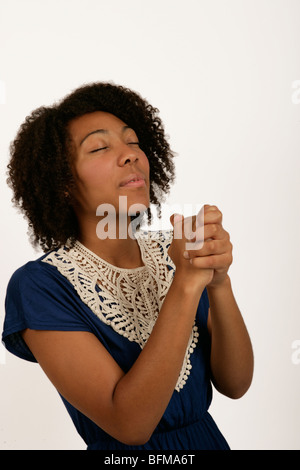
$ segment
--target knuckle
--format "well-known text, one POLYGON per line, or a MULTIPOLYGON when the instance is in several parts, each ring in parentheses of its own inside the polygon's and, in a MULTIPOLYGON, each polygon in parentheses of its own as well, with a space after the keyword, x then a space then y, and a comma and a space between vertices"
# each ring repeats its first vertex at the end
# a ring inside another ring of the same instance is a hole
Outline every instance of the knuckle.
POLYGON ((208 256, 206 262, 207 260, 207 266, 209 267, 213 267, 214 263, 214 260, 212 256, 208 256))
POLYGON ((232 254, 233 253, 229 252, 228 253, 224 255, 224 265, 226 266, 230 266, 232 263, 233 257, 232 259, 232 254))
POLYGON ((216 247, 215 240, 214 242, 213 240, 209 242, 208 247, 210 251, 214 251, 216 247))
POLYGON ((212 224, 212 230, 213 234, 216 234, 218 230, 218 225, 216 224, 212 224))
POLYGON ((228 247, 227 250, 229 253, 232 253, 233 249, 233 245, 229 239, 227 240, 226 241, 226 246, 228 247))

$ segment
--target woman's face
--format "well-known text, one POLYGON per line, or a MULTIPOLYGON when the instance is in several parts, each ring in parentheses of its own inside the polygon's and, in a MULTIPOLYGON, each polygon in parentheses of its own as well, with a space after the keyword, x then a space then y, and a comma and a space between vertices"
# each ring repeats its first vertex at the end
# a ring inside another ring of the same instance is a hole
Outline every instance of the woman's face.
POLYGON ((77 202, 76 212, 81 216, 96 217, 96 208, 102 204, 110 204, 114 206, 118 215, 120 196, 126 196, 128 209, 134 204, 141 204, 148 207, 150 202, 149 195, 149 163, 145 154, 139 146, 136 133, 117 117, 109 113, 100 111, 87 114, 73 120, 69 124, 68 128, 76 149, 76 155, 73 165, 76 184, 76 191, 74 195, 77 202))

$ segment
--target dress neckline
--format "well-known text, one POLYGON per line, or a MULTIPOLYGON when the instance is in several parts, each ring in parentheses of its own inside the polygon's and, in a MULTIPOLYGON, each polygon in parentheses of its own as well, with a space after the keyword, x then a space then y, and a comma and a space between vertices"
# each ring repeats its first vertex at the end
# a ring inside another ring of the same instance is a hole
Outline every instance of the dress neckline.
POLYGON ((142 244, 139 238, 136 238, 141 254, 142 262, 143 260, 144 265, 139 267, 133 268, 122 268, 112 264, 102 258, 89 249, 87 247, 77 240, 75 241, 74 246, 77 250, 83 254, 91 261, 92 261, 98 265, 102 263, 113 270, 124 273, 132 273, 145 270, 146 268, 146 264, 144 256, 144 252, 142 244))

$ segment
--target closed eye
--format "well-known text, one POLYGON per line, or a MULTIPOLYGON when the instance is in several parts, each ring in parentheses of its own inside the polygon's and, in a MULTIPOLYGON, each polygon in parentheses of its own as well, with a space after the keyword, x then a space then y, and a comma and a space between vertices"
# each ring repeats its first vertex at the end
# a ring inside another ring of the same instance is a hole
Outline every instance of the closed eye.
MULTIPOLYGON (((109 147, 105 146, 107 147, 98 148, 91 151, 88 153, 95 153, 99 151, 107 149, 109 147)), ((139 142, 129 142, 128 145, 135 145, 139 146, 139 142)))
POLYGON ((88 153, 95 153, 99 151, 107 149, 109 147, 101 147, 103 148, 98 148, 91 151, 88 153))

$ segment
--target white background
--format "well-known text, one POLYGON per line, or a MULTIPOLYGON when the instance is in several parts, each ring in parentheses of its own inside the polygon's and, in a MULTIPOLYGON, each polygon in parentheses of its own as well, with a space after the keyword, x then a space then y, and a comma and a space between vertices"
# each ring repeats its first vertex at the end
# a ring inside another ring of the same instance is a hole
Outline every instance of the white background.
MULTIPOLYGON (((238 401, 228 399, 215 392, 210 411, 233 449, 300 449, 299 353, 292 346, 300 337, 299 303, 300 223, 299 173, 300 127, 300 17, 300 0, 153 0, 149 1, 135 0, 0 0, 0 130, 1 270, 0 275, 1 325, 3 320, 5 289, 13 271, 29 260, 41 255, 29 245, 26 222, 11 205, 11 193, 5 183, 9 144, 26 116, 38 106, 50 105, 78 86, 93 81, 113 81, 136 90, 159 109, 172 147, 176 152, 177 177, 169 202, 216 204, 223 213, 224 228, 229 231, 234 248, 234 261, 230 271, 234 292, 252 339, 255 356, 255 371, 253 383, 247 394, 238 401)), ((85 445, 76 432, 55 390, 38 366, 16 358, 0 347, 0 449, 84 449, 85 445)))

